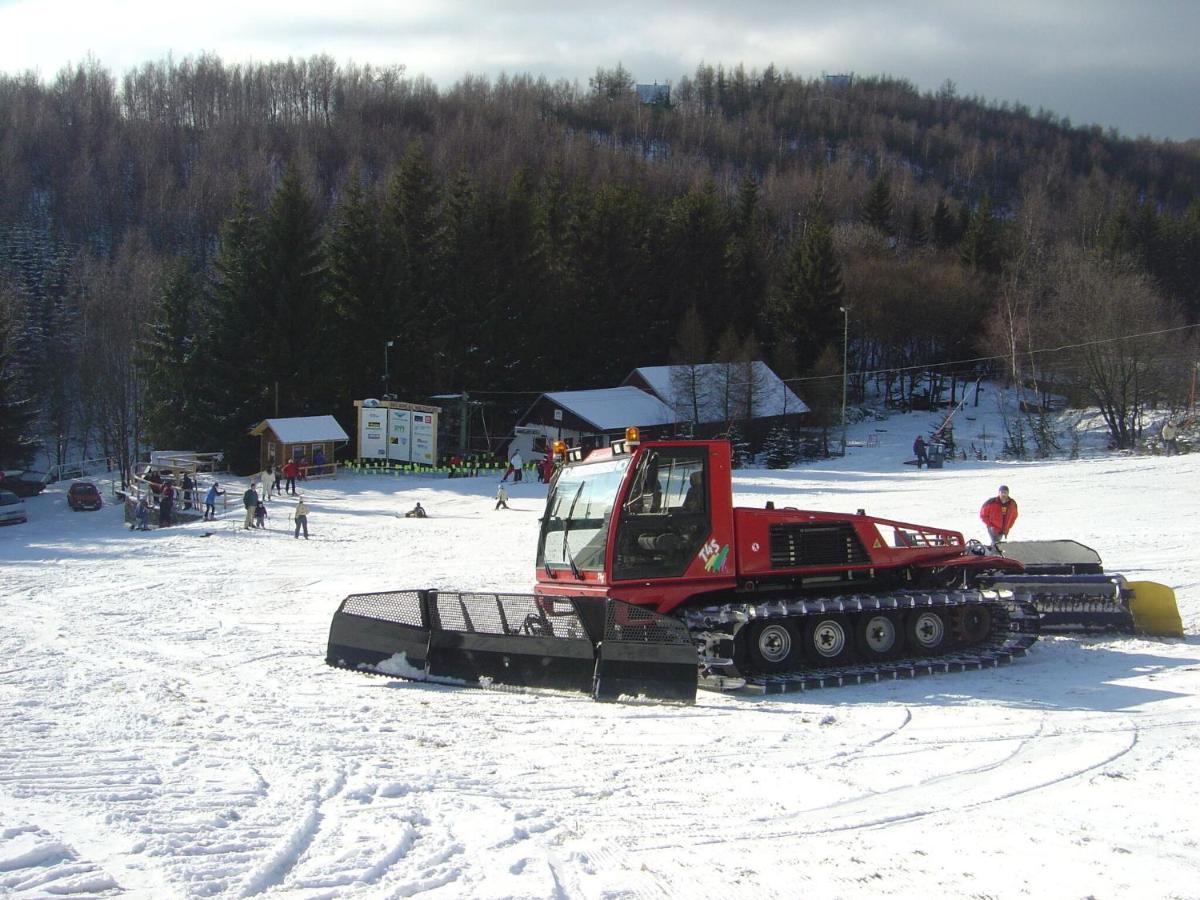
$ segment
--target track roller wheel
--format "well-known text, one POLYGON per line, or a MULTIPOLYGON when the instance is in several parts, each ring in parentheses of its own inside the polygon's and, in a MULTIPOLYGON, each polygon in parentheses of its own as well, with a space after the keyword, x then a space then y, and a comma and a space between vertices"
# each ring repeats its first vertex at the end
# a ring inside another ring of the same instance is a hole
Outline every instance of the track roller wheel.
POLYGON ((915 610, 907 615, 905 631, 910 648, 922 656, 933 656, 938 655, 948 649, 950 631, 947 626, 946 610, 915 610))
POLYGON ((894 613, 877 612, 863 614, 857 617, 854 627, 855 646, 861 658, 868 661, 892 659, 902 654, 905 642, 905 635, 903 617, 894 613))
POLYGON ((850 620, 846 615, 819 615, 807 620, 804 627, 804 647, 809 660, 814 666, 825 667, 845 664, 853 658, 853 632, 850 620))
POLYGON ((973 604, 957 608, 952 615, 952 628, 955 641, 964 646, 970 646, 982 642, 990 635, 993 624, 993 617, 992 610, 986 606, 973 604))
POLYGON ((785 619, 769 619, 747 624, 741 633, 745 635, 744 651, 746 660, 752 669, 766 674, 782 672, 801 667, 803 658, 800 636, 795 623, 785 619))

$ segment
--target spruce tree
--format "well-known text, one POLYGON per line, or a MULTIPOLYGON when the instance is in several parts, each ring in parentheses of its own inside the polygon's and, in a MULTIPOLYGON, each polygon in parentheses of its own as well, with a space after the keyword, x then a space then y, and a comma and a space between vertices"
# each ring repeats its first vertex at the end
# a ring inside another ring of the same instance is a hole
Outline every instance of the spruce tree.
POLYGON ((911 246, 916 247, 925 246, 929 240, 929 235, 924 220, 918 207, 912 206, 905 232, 906 236, 911 246))
POLYGON ((464 388, 487 383, 494 350, 484 319, 485 299, 492 270, 492 243, 487 239, 486 208, 480 197, 477 185, 464 168, 453 178, 446 193, 444 258, 446 270, 454 275, 446 280, 445 294, 447 313, 454 325, 446 363, 451 372, 442 387, 464 388))
POLYGON ((728 213, 717 196, 715 185, 708 181, 704 186, 674 199, 665 212, 665 220, 656 250, 655 273, 659 279, 656 287, 666 302, 657 305, 658 315, 646 339, 646 350, 663 354, 681 317, 689 306, 695 304, 706 321, 714 323, 713 331, 735 318, 729 300, 725 251, 729 241, 728 213))
POLYGON ((732 315, 729 321, 739 333, 746 334, 763 328, 761 320, 766 293, 767 271, 759 237, 761 226, 757 182, 748 174, 743 180, 740 188, 729 241, 725 250, 726 272, 732 315))
POLYGON ((497 342, 498 361, 505 385, 512 390, 525 387, 546 370, 542 335, 531 331, 526 324, 532 317, 531 310, 544 302, 547 275, 545 266, 544 243, 538 235, 536 195, 530 172, 522 167, 511 178, 500 212, 498 257, 488 316, 492 326, 491 340, 497 342))
POLYGON ((397 353, 392 380, 393 389, 409 394, 423 394, 430 386, 430 360, 441 352, 433 343, 447 321, 442 273, 445 239, 441 214, 441 186, 421 145, 415 141, 410 144, 389 183, 382 219, 386 261, 385 288, 390 299, 391 309, 383 334, 403 341, 407 352, 397 353))
POLYGON ((326 323, 322 319, 322 299, 326 272, 321 244, 320 223, 314 206, 294 167, 286 170, 263 221, 263 279, 257 307, 252 309, 262 360, 257 372, 266 393, 257 413, 263 418, 275 414, 274 392, 278 392, 279 415, 309 415, 322 411, 332 399, 332 386, 325 374, 328 345, 323 334, 326 323))
POLYGON ((999 273, 1001 265, 1000 227, 992 212, 990 198, 985 193, 970 216, 960 248, 960 259, 965 267, 974 273, 993 275, 999 273))
POLYGON ((767 467, 771 469, 787 469, 795 462, 797 456, 796 442, 787 429, 781 424, 777 423, 771 427, 763 446, 763 450, 767 467))
POLYGON ((381 357, 374 345, 392 334, 388 327, 388 301, 383 282, 383 250, 376 205, 368 195, 355 173, 348 178, 341 203, 335 210, 325 249, 328 274, 324 299, 328 347, 337 363, 329 368, 329 377, 337 386, 339 400, 380 396, 384 391, 381 357))
POLYGON ((195 310, 199 304, 199 291, 195 278, 184 264, 179 264, 167 277, 154 320, 150 324, 150 334, 139 347, 138 364, 144 383, 143 395, 145 436, 152 445, 160 447, 207 447, 207 439, 194 392, 203 379, 198 370, 200 363, 195 310))
POLYGON ((778 312, 781 326, 790 337, 795 347, 797 361, 802 370, 811 369, 823 349, 837 340, 842 320, 841 306, 843 302, 844 286, 830 227, 822 212, 818 213, 807 224, 803 235, 794 242, 786 262, 783 289, 778 312))
MULTIPOLYGON (((580 182, 572 191, 569 223, 571 266, 567 288, 572 289, 557 312, 560 321, 555 330, 564 336, 565 364, 580 372, 580 386, 599 387, 617 383, 633 366, 664 363, 666 356, 656 324, 656 311, 661 304, 650 269, 653 208, 638 190, 614 181, 595 188, 580 182)), ((666 341, 675 334, 679 320, 669 323, 666 341)))
POLYGON ((862 218, 864 223, 886 235, 893 234, 892 224, 893 204, 889 184, 885 175, 880 174, 872 185, 865 199, 862 214, 862 218))
POLYGON ((274 385, 264 381, 259 370, 262 363, 261 345, 267 328, 274 326, 262 316, 261 293, 264 279, 261 223, 251 207, 247 190, 243 189, 236 195, 233 216, 223 225, 210 292, 210 317, 205 329, 193 392, 197 405, 197 413, 209 438, 208 445, 223 451, 234 471, 248 471, 255 463, 254 448, 246 438, 247 430, 267 415, 273 415, 273 404, 268 410, 268 399, 273 397, 274 385))
POLYGON ((943 196, 938 201, 932 214, 930 226, 930 235, 935 246, 941 249, 947 249, 955 245, 959 238, 958 226, 946 200, 943 196))
POLYGON ((33 457, 38 445, 34 435, 36 412, 32 399, 22 390, 15 362, 14 344, 16 331, 6 303, 0 302, 0 468, 24 468, 33 457))

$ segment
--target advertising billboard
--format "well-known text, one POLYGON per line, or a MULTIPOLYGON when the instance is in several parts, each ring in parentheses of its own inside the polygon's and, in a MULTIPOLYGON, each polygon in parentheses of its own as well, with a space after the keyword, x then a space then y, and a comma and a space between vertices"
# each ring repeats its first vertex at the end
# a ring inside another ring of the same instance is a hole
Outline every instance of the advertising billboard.
POLYGON ((434 466, 437 462, 437 433, 439 408, 390 400, 365 399, 354 403, 358 410, 358 458, 393 463, 412 463, 423 466, 434 466))

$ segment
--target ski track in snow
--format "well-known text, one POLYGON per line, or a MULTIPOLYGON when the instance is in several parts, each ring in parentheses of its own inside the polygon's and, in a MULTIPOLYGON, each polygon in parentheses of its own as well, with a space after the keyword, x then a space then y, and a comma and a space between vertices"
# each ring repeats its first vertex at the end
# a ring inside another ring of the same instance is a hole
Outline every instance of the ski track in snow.
MULTIPOLYGON (((1000 669, 778 697, 701 695, 694 707, 597 704, 578 696, 448 688, 343 672, 322 665, 330 615, 346 593, 418 586, 528 591, 543 486, 514 485, 511 514, 493 513, 492 481, 344 476, 306 489, 313 540, 295 541, 285 526, 290 500, 273 500, 267 533, 242 531, 235 511, 201 532, 199 524, 136 536, 121 528, 119 509, 72 515, 58 485, 30 503, 31 524, 0 530, 0 897, 507 897, 1188 896, 1200 863, 1200 813, 1173 802, 1200 781, 1200 655, 1197 641, 1101 637, 1043 639, 1029 658, 1000 669), (395 517, 418 499, 432 512, 425 521, 395 517)), ((1200 528, 1186 512, 1173 513, 1163 459, 1120 458, 1040 465, 962 463, 933 475, 856 468, 854 456, 838 464, 788 472, 738 472, 738 501, 870 512, 974 532, 974 508, 1003 479, 1022 503, 1022 538, 1076 536, 1101 550, 1110 569, 1175 584, 1188 632, 1200 627, 1200 563, 1189 558, 1200 528), (1101 482, 1120 521, 1095 521, 1085 494, 1101 482)), ((1173 474, 1196 482, 1199 454, 1169 461, 1173 474)))

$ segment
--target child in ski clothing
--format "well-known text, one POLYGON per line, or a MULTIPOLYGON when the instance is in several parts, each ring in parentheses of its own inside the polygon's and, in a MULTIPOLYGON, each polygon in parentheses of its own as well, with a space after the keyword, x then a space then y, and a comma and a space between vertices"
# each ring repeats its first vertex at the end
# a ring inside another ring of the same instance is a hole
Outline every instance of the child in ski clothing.
POLYGON ((273 482, 270 489, 272 493, 282 494, 282 490, 281 485, 283 477, 283 471, 282 466, 274 465, 268 467, 268 470, 273 472, 273 482))
POLYGON ((988 499, 983 505, 980 512, 980 516, 988 531, 992 547, 1000 540, 1006 539, 1018 516, 1017 502, 1010 497, 1007 485, 1000 485, 997 496, 988 499))
POLYGON ((299 499, 294 512, 295 524, 295 532, 294 537, 298 539, 302 528, 306 540, 308 539, 307 518, 308 512, 308 508, 303 499, 299 499))
POLYGON ((149 530, 148 520, 149 518, 149 505, 146 498, 142 497, 138 501, 136 506, 134 515, 135 521, 130 530, 149 530))
POLYGON ((494 508, 497 510, 501 508, 508 509, 507 502, 508 497, 507 490, 502 482, 499 486, 496 494, 497 502, 494 508))
POLYGON ((259 499, 255 507, 255 525, 260 529, 265 528, 265 521, 267 517, 267 510, 263 499, 259 499))
POLYGON ((243 495, 243 503, 245 510, 244 528, 247 529, 254 527, 254 515, 259 499, 252 483, 251 485, 243 495))
POLYGON ((219 484, 215 481, 206 494, 205 503, 204 520, 215 520, 215 505, 216 497, 224 495, 226 493, 219 489, 219 484))

